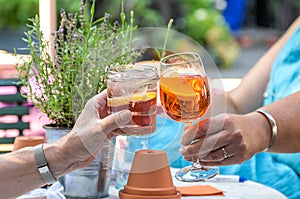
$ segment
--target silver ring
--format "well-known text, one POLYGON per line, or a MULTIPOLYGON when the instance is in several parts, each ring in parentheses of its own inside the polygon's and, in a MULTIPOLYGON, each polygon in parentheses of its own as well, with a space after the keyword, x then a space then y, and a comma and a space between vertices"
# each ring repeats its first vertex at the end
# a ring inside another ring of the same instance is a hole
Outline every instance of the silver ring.
POLYGON ((227 159, 228 158, 228 154, 224 147, 222 147, 222 151, 223 153, 224 159, 227 159))
POLYGON ((200 139, 194 139, 196 140, 192 140, 190 143, 190 145, 192 145, 198 142, 200 142, 200 139))

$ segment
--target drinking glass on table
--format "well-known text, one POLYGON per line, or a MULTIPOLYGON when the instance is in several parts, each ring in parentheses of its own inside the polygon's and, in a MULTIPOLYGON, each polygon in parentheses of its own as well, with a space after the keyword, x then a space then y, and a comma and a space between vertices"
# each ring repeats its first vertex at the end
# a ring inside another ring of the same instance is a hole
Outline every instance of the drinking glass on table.
MULTIPOLYGON (((161 67, 159 84, 160 88, 160 99, 162 107, 167 115, 174 120, 185 123, 186 125, 190 125, 199 120, 206 112, 210 104, 210 92, 208 80, 201 58, 199 54, 192 52, 185 52, 170 55, 162 58, 160 62, 161 67)), ((191 182, 202 181, 206 179, 211 178, 218 174, 220 168, 216 167, 205 167, 200 165, 199 160, 198 160, 191 165, 180 170, 174 176, 181 181, 191 182)), ((197 142, 198 140, 193 141, 197 142)))

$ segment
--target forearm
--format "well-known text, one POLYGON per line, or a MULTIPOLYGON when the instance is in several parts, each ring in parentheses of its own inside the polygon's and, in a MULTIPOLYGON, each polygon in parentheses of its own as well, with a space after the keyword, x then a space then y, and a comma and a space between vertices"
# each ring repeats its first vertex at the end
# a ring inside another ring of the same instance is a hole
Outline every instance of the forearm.
POLYGON ((40 174, 37 169, 34 156, 33 147, 28 147, 9 154, 5 154, 0 156, 0 188, 1 198, 15 198, 29 191, 44 185, 44 182, 40 174))
MULTIPOLYGON (((27 147, 17 151, 6 154, 0 156, 0 179, 1 177, 0 186, 0 198, 15 198, 28 192, 45 185, 45 183, 41 175, 38 170, 35 159, 33 147, 27 147)), ((73 169, 72 165, 69 158, 67 156, 64 149, 63 151, 58 144, 44 144, 44 153, 50 170, 54 176, 56 178, 73 169)))
POLYGON ((227 93, 226 92, 226 97, 227 113, 231 113, 244 114, 251 112, 262 106, 264 100, 263 95, 269 80, 269 78, 273 63, 276 58, 278 53, 283 47, 287 41, 295 31, 300 25, 300 17, 299 17, 282 36, 278 40, 256 63, 247 74, 243 77, 241 82, 237 88, 227 93))
MULTIPOLYGON (((224 89, 225 85, 222 84, 225 82, 220 79, 213 79, 211 82, 212 90, 211 95, 212 93, 212 98, 210 108, 207 112, 208 117, 210 116, 214 116, 225 113, 242 114, 248 113, 254 110, 250 108, 248 109, 249 106, 246 101, 241 97, 246 93, 243 93, 244 89, 245 88, 241 88, 242 81, 235 89, 226 92, 224 89), (242 111, 241 106, 248 110, 248 111, 243 110, 242 111), (240 95, 241 91, 243 95, 241 96, 240 95)), ((261 98, 259 106, 256 107, 260 107, 262 104, 262 100, 261 98)), ((259 100, 257 96, 255 100, 259 100)))
POLYGON ((238 113, 236 109, 235 104, 230 97, 225 91, 219 90, 218 92, 214 93, 213 94, 210 107, 209 106, 209 111, 207 111, 208 118, 209 117, 214 116, 225 113, 238 113))
MULTIPOLYGON (((268 151, 273 152, 281 152, 285 153, 296 152, 300 152, 300 124, 299 120, 300 116, 300 91, 294 94, 280 100, 267 106, 261 109, 268 111, 274 118, 276 122, 278 129, 277 137, 275 141, 274 146, 268 151)), ((271 134, 271 128, 268 133, 271 134)))
MULTIPOLYGON (((107 140, 113 130, 128 123, 132 118, 132 113, 128 110, 121 111, 117 113, 107 116, 106 92, 102 92, 91 99, 87 102, 76 123, 71 132, 56 142, 51 144, 43 144, 43 151, 50 170, 54 178, 57 178, 76 169, 88 166, 99 152, 103 145, 107 140)), ((42 186, 46 184, 38 170, 33 147, 28 147, 20 150, 2 155, 0 155, 0 199, 14 198, 42 186)))

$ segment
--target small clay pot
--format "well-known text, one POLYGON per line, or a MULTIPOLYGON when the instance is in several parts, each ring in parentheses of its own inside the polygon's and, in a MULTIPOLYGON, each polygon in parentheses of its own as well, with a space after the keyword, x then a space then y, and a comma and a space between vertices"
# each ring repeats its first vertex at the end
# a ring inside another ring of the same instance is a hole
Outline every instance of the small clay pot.
POLYGON ((166 153, 164 151, 154 150, 138 150, 135 154, 132 165, 127 184, 124 186, 124 190, 119 190, 119 197, 122 199, 140 199, 149 198, 176 199, 181 197, 181 193, 177 191, 175 186, 173 184, 172 178, 168 161, 166 153))
POLYGON ((45 142, 45 138, 42 136, 19 136, 15 138, 14 142, 14 146, 13 151, 15 151, 22 148, 30 146, 35 146, 39 144, 41 144, 45 142))
POLYGON ((178 190, 175 195, 156 196, 143 195, 139 195, 129 194, 125 193, 124 190, 120 190, 119 193, 119 195, 120 199, 179 199, 181 198, 181 194, 178 190))

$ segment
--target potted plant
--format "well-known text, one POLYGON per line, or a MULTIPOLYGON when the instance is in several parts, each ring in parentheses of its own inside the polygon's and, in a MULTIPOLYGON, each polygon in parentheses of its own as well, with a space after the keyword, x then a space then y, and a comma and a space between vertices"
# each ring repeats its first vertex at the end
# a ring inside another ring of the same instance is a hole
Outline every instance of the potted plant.
MULTIPOLYGON (((60 26, 57 31, 52 34, 54 41, 54 56, 51 55, 49 49, 51 47, 49 41, 45 41, 39 25, 39 18, 37 17, 30 19, 29 30, 24 34, 28 37, 24 39, 28 45, 27 49, 31 58, 22 60, 22 64, 17 65, 18 76, 22 83, 25 87, 24 94, 35 107, 39 108, 41 112, 45 113, 49 119, 51 123, 45 127, 51 126, 57 128, 46 133, 46 138, 50 137, 58 129, 64 129, 63 132, 57 132, 60 137, 71 129, 83 108, 86 102, 92 97, 106 88, 106 74, 109 67, 115 64, 124 64, 133 63, 140 54, 139 50, 134 49, 131 44, 131 37, 132 32, 135 28, 133 24, 134 18, 132 11, 129 24, 126 22, 123 8, 120 14, 121 24, 117 21, 111 23, 109 13, 101 18, 94 20, 95 6, 95 0, 91 3, 90 14, 87 18, 85 11, 86 1, 82 0, 79 12, 73 13, 67 13, 62 9, 61 14, 60 26)), ((71 172, 73 185, 67 185, 75 189, 69 191, 65 190, 66 196, 70 193, 75 197, 95 197, 88 194, 93 194, 93 190, 86 190, 78 189, 87 186, 94 190, 93 185, 94 181, 90 182, 84 181, 78 177, 78 181, 72 177, 83 175, 85 170, 71 172), (76 183, 82 183, 77 186, 76 183), (73 195, 78 192, 79 195, 73 195)), ((99 153, 110 153, 99 155, 88 169, 99 169, 101 156, 108 158, 112 150, 108 145, 99 153)), ((95 193, 101 196, 106 196, 109 187, 97 187, 94 189, 107 189, 102 193, 95 193)), ((102 172, 96 171, 96 175, 102 173, 106 177, 108 172, 102 172)), ((61 180, 62 183, 66 183, 67 177, 61 180)))

